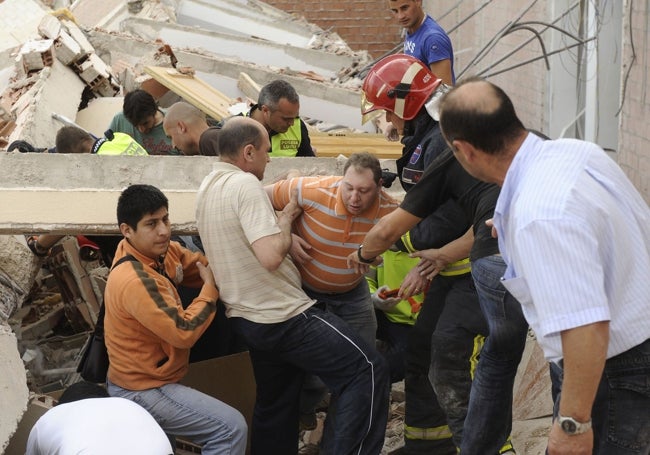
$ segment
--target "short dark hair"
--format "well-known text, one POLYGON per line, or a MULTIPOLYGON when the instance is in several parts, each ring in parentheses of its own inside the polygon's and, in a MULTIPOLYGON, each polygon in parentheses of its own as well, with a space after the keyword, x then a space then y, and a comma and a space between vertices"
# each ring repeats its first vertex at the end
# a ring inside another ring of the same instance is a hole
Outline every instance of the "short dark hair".
POLYGON ((299 104, 299 97, 296 91, 292 85, 286 81, 278 79, 271 82, 264 86, 260 91, 258 97, 258 105, 265 105, 272 111, 276 110, 281 99, 284 98, 292 104, 299 104))
POLYGON ((141 184, 136 184, 128 187, 122 192, 118 200, 117 209, 117 218, 118 226, 125 223, 135 230, 137 230, 137 224, 144 216, 155 212, 161 208, 169 208, 168 198, 157 188, 151 185, 141 184))
POLYGON ((157 104, 153 96, 147 92, 141 89, 136 89, 126 94, 123 105, 123 113, 127 120, 135 127, 143 123, 149 117, 155 115, 158 110, 157 104))
POLYGON ((199 154, 206 156, 219 156, 219 151, 218 145, 219 133, 222 127, 210 127, 201 134, 199 141, 199 154))
POLYGON ((87 381, 81 381, 68 386, 58 400, 58 404, 63 404, 89 398, 101 398, 110 397, 107 391, 102 385, 87 381))
POLYGON ((226 121, 218 134, 217 147, 219 156, 231 158, 235 158, 241 148, 251 143, 256 149, 261 147, 264 136, 258 125, 252 121, 244 121, 245 117, 233 117, 226 121))
POLYGON ((343 173, 345 174, 350 167, 354 167, 356 170, 365 169, 370 169, 373 174, 373 178, 376 184, 379 184, 382 177, 382 171, 380 162, 376 157, 369 152, 357 152, 350 155, 344 166, 343 173))
POLYGON ((84 142, 89 141, 94 141, 93 137, 87 131, 75 126, 64 126, 58 130, 56 135, 55 144, 57 153, 86 153, 91 152, 89 148, 84 146, 84 142))
POLYGON ((511 100, 501 88, 480 78, 474 77, 465 80, 454 87, 451 91, 444 95, 440 103, 440 126, 445 139, 450 143, 456 140, 462 140, 489 154, 498 154, 504 150, 507 144, 526 130, 517 115, 511 100), (485 83, 488 87, 484 102, 464 96, 458 92, 460 88, 471 83, 485 83), (496 104, 496 108, 492 107, 496 104))

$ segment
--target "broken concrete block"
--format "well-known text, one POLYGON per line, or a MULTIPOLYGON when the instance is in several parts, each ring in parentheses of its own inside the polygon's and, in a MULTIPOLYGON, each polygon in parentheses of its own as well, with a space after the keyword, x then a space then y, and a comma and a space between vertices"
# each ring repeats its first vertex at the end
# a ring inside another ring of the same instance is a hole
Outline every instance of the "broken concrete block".
POLYGON ((62 28, 61 23, 57 18, 50 14, 44 16, 38 26, 38 31, 43 37, 54 40, 58 38, 62 28))
POLYGON ((68 20, 62 20, 61 22, 64 29, 66 29, 69 35, 78 43, 81 48, 82 54, 87 55, 95 52, 94 48, 91 43, 87 39, 85 34, 77 25, 72 22, 68 20))
POLYGON ((110 72, 110 68, 94 53, 89 55, 87 59, 83 60, 81 63, 77 62, 74 66, 77 70, 79 75, 93 91, 103 96, 115 96, 119 91, 119 86, 114 82, 116 79, 110 72))
POLYGON ((38 269, 37 262, 34 256, 28 248, 23 236, 5 235, 0 236, 0 319, 6 321, 12 315, 14 311, 22 306, 24 300, 32 286, 35 280, 38 269))
POLYGON ((66 31, 61 31, 59 37, 55 42, 56 56, 60 62, 67 66, 72 64, 79 60, 86 55, 82 51, 81 47, 66 31))
POLYGON ((109 67, 95 54, 91 54, 82 62, 78 62, 76 66, 79 75, 86 83, 92 87, 94 84, 98 84, 100 79, 108 79, 110 76, 109 67))
POLYGON ((26 73, 40 70, 47 66, 51 66, 54 60, 54 41, 50 39, 44 40, 35 40, 29 41, 22 46, 17 57, 17 63, 20 63, 26 73))
POLYGON ((9 137, 9 142, 20 139, 24 140, 37 147, 51 147, 54 143, 56 133, 63 125, 51 117, 53 112, 69 118, 75 118, 85 85, 70 67, 66 67, 56 59, 52 66, 41 70, 38 74, 39 78, 29 90, 14 104, 13 109, 21 103, 21 111, 16 110, 16 127, 9 137))

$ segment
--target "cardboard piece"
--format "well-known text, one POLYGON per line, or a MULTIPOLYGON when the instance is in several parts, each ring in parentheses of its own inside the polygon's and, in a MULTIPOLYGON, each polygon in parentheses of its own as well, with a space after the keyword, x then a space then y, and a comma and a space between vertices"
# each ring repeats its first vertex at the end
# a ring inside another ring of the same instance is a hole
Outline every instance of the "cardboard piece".
POLYGON ((189 371, 181 383, 214 397, 235 408, 241 412, 245 418, 249 429, 247 454, 250 449, 250 431, 256 395, 256 386, 250 357, 248 351, 189 364, 189 371))

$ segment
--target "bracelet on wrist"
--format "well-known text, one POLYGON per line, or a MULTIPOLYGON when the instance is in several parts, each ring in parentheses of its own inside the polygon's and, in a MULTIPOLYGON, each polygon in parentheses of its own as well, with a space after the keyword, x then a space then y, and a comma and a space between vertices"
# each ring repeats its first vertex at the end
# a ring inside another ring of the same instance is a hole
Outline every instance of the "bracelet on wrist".
POLYGON ((371 264, 375 261, 376 257, 370 258, 372 259, 367 259, 362 256, 361 252, 363 245, 361 245, 363 244, 359 245, 357 252, 358 260, 362 263, 367 264, 371 264))

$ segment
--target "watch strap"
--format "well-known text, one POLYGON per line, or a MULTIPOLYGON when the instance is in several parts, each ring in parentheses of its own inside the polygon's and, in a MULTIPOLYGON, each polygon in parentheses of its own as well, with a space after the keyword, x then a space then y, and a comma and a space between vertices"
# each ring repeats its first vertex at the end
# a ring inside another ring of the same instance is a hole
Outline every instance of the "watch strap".
POLYGON ((362 256, 361 251, 363 246, 364 245, 360 244, 357 251, 358 260, 362 263, 367 264, 371 264, 375 261, 376 257, 370 258, 372 259, 367 259, 362 256))
POLYGON ((580 422, 573 417, 558 415, 558 421, 561 428, 566 434, 573 435, 577 435, 582 434, 588 431, 592 428, 592 420, 590 419, 586 422, 580 422))

